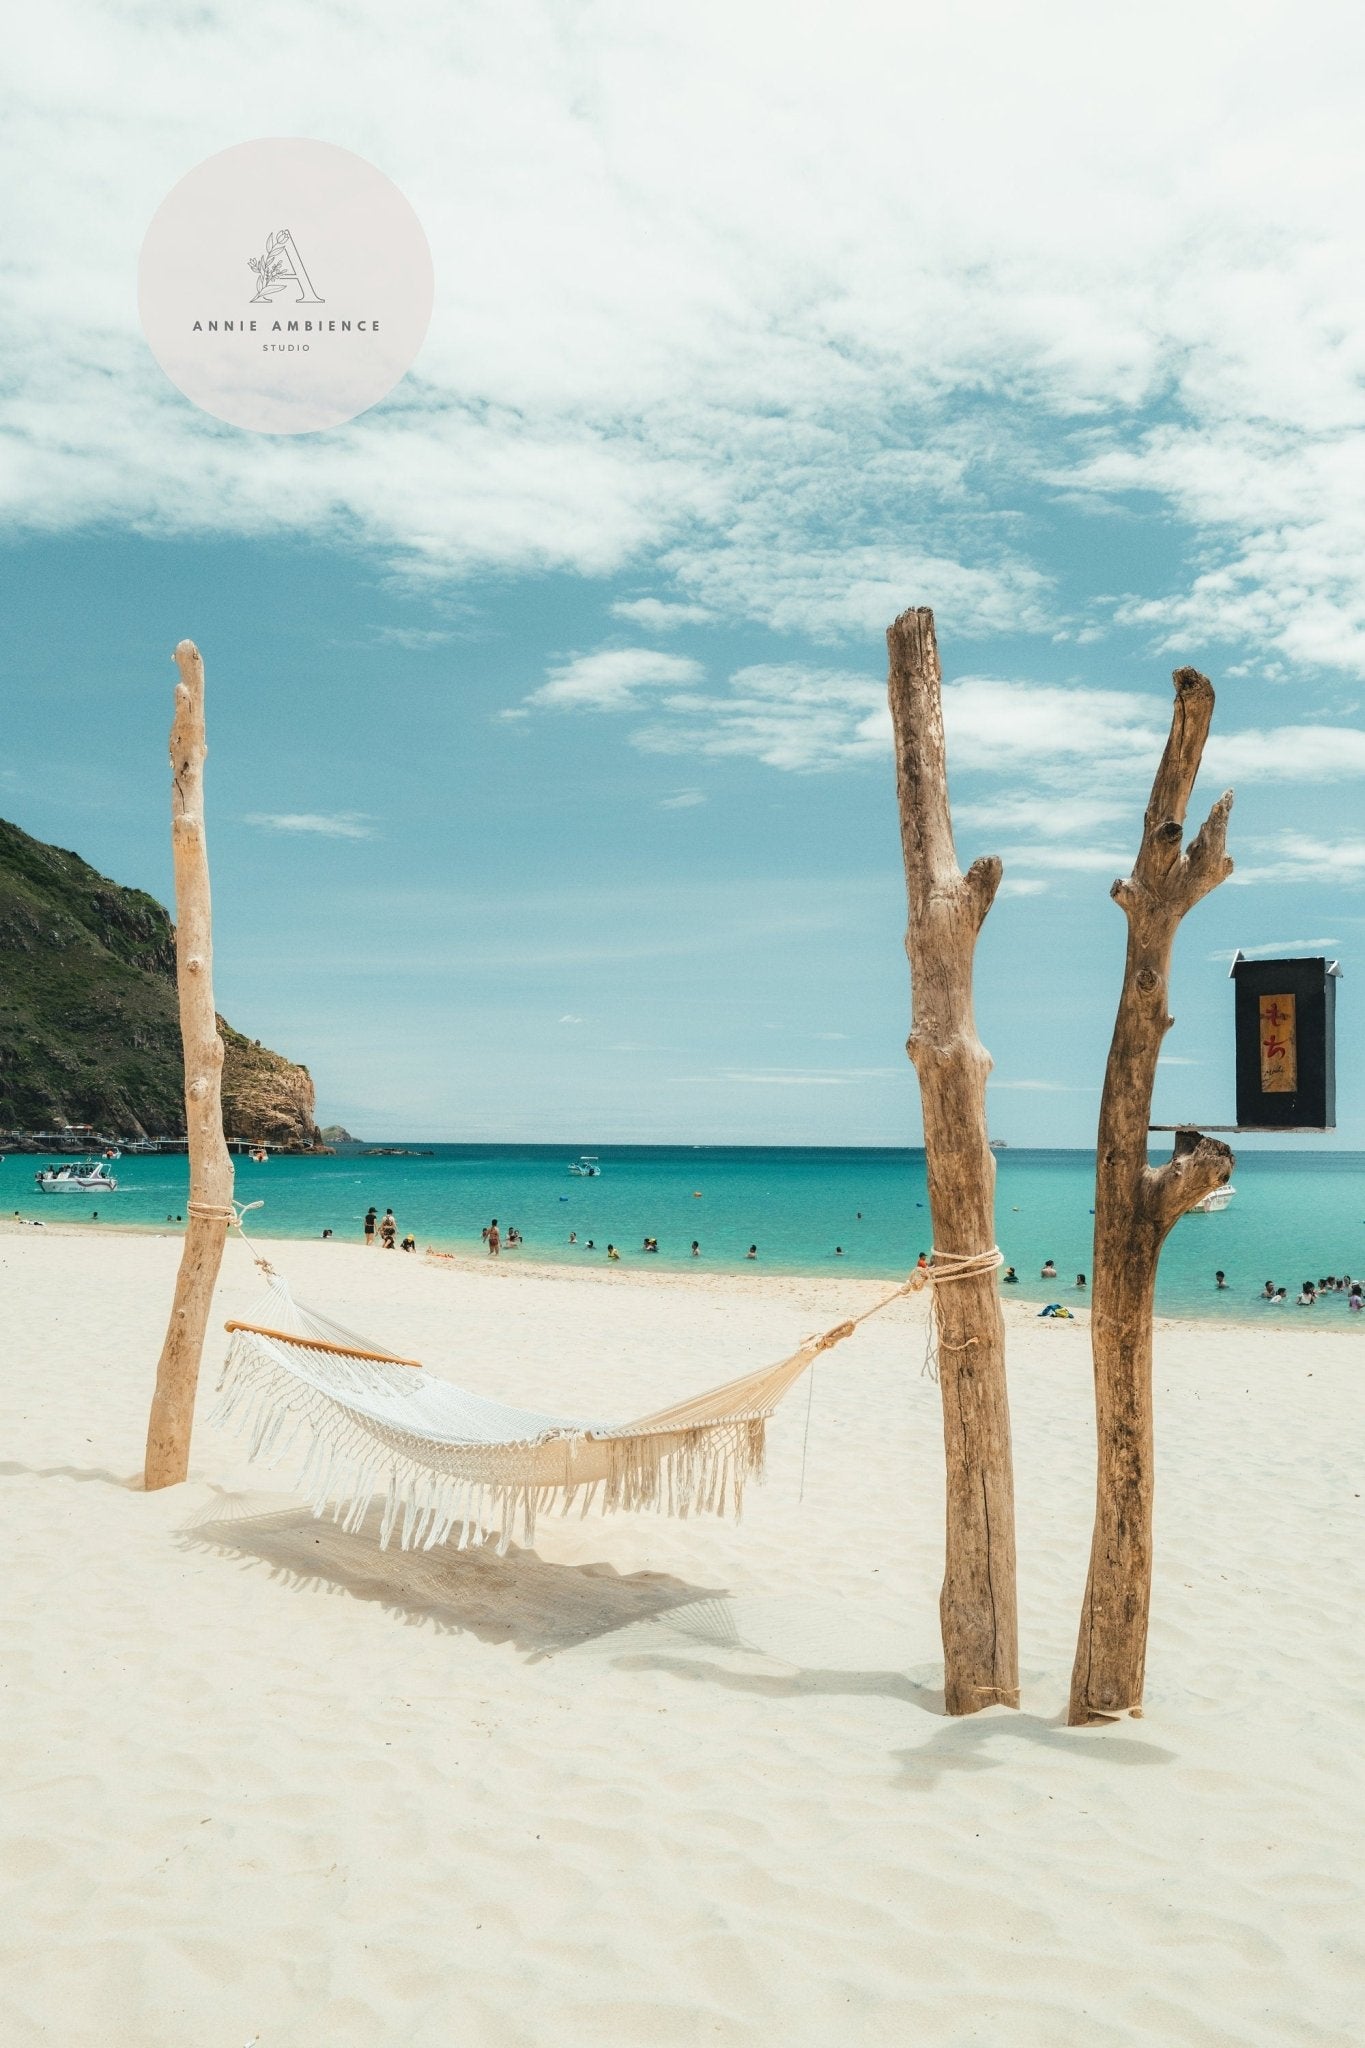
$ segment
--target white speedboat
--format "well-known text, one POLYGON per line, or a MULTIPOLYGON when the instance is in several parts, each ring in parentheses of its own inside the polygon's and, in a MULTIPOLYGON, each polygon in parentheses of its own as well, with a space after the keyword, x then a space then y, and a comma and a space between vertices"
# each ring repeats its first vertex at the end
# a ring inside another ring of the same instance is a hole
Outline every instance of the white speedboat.
POLYGON ((119 1184, 101 1161, 67 1161, 44 1168, 35 1175, 35 1182, 41 1191, 47 1193, 76 1192, 115 1192, 119 1184))
POLYGON ((601 1169, 597 1155, 581 1155, 579 1159, 569 1165, 568 1172, 577 1177, 600 1177, 601 1169))
POLYGON ((1214 1214, 1225 1210, 1234 1198, 1236 1193, 1235 1187, 1229 1183, 1213 1190, 1192 1206, 1190 1213, 1214 1214))

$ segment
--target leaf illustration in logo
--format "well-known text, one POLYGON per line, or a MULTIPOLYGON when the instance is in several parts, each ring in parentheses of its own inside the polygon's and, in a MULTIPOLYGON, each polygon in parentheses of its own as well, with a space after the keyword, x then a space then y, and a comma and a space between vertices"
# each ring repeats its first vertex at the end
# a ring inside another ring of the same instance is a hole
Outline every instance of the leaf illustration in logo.
POLYGON ((249 268, 254 272, 260 271, 260 259, 253 257, 247 259, 249 268))
POLYGON ((275 236, 273 232, 268 235, 265 247, 267 256, 274 246, 275 240, 275 236))

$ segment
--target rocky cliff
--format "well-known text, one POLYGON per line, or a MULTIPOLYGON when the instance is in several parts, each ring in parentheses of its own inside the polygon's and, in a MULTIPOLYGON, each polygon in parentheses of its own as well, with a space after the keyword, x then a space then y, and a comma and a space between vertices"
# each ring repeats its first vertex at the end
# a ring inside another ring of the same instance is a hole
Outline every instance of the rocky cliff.
MULTIPOLYGON (((0 1128, 26 1131, 84 1122, 114 1136, 172 1136, 184 1133, 183 1079, 176 993, 173 925, 164 908, 145 892, 121 888, 73 853, 42 843, 0 819, 0 1128)), ((224 1106, 227 1135, 311 1149, 321 1146, 308 1071, 233 1030, 220 1017, 225 1046, 224 1106)))

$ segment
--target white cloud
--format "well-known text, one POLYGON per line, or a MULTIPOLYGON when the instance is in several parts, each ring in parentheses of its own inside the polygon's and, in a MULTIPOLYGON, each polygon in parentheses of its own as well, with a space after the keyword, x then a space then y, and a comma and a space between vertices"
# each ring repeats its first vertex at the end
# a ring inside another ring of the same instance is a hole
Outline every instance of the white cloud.
POLYGON ((389 625, 377 629, 376 638, 382 643, 394 644, 409 652, 422 652, 447 643, 455 637, 451 631, 444 629, 432 629, 389 625))
POLYGON ((1136 765, 1151 771, 1165 741, 1170 698, 1078 686, 1042 685, 969 675, 944 687, 944 720, 951 768, 1009 772, 1025 767, 1069 779, 1080 763, 1127 775, 1136 765))
POLYGON ((360 840, 375 837, 374 828, 363 813, 346 812, 333 814, 303 813, 253 813, 245 815, 244 822, 262 828, 283 833, 360 840))
POLYGON ((706 607, 696 604, 646 597, 641 599, 616 601, 610 608, 612 615, 652 631, 667 632, 687 625, 707 622, 714 616, 706 607))
POLYGON ((1362 24, 1348 9, 1308 1, 1294 38, 1275 10, 1197 10, 1153 0, 1141 40, 1073 0, 1022 12, 997 0, 933 17, 864 5, 803 10, 799 35, 775 0, 661 11, 474 6, 458 37, 434 0, 395 0, 380 32, 371 9, 317 11, 250 0, 229 12, 110 8, 73 0, 10 40, 1 171, 26 204, 9 212, 4 516, 12 526, 70 530, 108 517, 152 533, 315 534, 367 542, 421 578, 561 567, 592 576, 653 568, 688 606, 822 635, 867 631, 919 596, 936 600, 944 633, 1069 630, 1015 508, 1047 476, 1095 504, 1138 490, 1198 530, 1191 573, 1133 593, 1122 614, 1148 631, 1221 636, 1286 658, 1365 673, 1365 403, 1361 388, 1365 240, 1356 190, 1362 24), (397 395, 345 431, 294 441, 230 434, 191 412, 152 364, 132 320, 131 259, 154 207, 187 166, 240 138, 244 104, 258 133, 292 133, 303 77, 311 132, 348 136, 407 190, 432 240, 442 304, 416 372, 397 395), (934 77, 906 131, 904 79, 934 77))
POLYGON ((681 810, 704 806, 708 800, 703 791, 688 789, 659 800, 659 808, 670 810, 681 810))
POLYGON ((1045 893, 1049 885, 1044 879, 1036 877, 1005 876, 1002 880, 997 893, 1000 898, 1032 896, 1045 893))
POLYGON ((1223 734, 1213 731, 1206 746, 1203 772, 1220 782, 1332 782, 1365 776, 1365 729, 1335 725, 1300 725, 1223 734))
MULTIPOLYGON (((955 807, 955 822, 979 837, 1020 830, 1048 838, 1083 837, 1130 817, 1136 827, 1147 788, 1166 741, 1171 698, 1164 692, 1139 693, 968 676, 944 684, 943 705, 950 773, 1032 778, 1033 788, 974 798, 955 807)), ((526 701, 531 706, 630 712, 649 704, 655 718, 629 735, 634 745, 649 753, 753 759, 788 773, 823 772, 888 757, 893 739, 884 683, 865 674, 796 662, 745 666, 733 672, 723 693, 685 687, 703 678, 699 661, 652 650, 604 650, 574 657, 526 701)), ((1205 753, 1204 783, 1284 784, 1365 779, 1365 729, 1326 722, 1211 734, 1205 753)), ((1130 868, 1131 854, 1096 851, 1083 857, 1057 850, 1045 865, 1130 868)), ((1043 857, 1028 848, 1033 866, 1043 857)))
POLYGON ((1133 853, 1110 849, 1040 843, 1022 844, 1008 849, 1001 855, 1007 869, 1013 864, 1058 871, 1107 873, 1113 876, 1132 872, 1133 853))
POLYGON ((643 691, 668 686, 679 686, 698 681, 703 673, 700 663, 692 659, 645 649, 609 649, 575 657, 550 672, 546 683, 526 700, 531 704, 566 710, 618 711, 635 708, 643 691))
POLYGON ((985 800, 953 804, 954 827, 980 828, 981 832, 1021 830, 1056 836, 1087 834, 1130 815, 1130 807, 1112 800, 1048 791, 1035 794, 1004 794, 985 800))
POLYGON ((558 1020, 559 1024, 572 1026, 581 1025, 584 1021, 583 1016, 567 1013, 560 1016, 558 1020))
POLYGON ((1269 858, 1239 867, 1229 880, 1243 885, 1306 880, 1322 885, 1353 886, 1365 883, 1365 838, 1326 840, 1289 830, 1259 843, 1269 858))
POLYGON ((1206 956, 1212 961, 1232 962, 1239 955, 1249 958, 1264 957, 1277 957, 1297 952, 1311 954, 1320 951, 1325 954, 1342 943, 1337 938, 1292 938, 1272 942, 1218 950, 1206 956))
POLYGON ((650 725, 632 734, 633 743, 646 752, 753 758, 775 768, 810 773, 885 754, 888 748, 883 687, 855 674, 788 664, 749 666, 732 674, 728 696, 676 695, 663 701, 669 722, 650 725))

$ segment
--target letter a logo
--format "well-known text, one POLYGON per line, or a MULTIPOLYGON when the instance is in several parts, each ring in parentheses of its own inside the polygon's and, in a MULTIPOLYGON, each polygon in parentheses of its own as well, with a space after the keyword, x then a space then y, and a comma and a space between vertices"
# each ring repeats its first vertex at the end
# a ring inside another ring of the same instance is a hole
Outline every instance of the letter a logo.
POLYGON ((298 247, 289 230, 283 229, 268 235, 263 257, 248 258, 248 266, 256 275, 257 288, 249 303, 269 303, 272 295, 284 290, 291 282, 297 286, 296 304, 321 304, 325 302, 315 291, 298 247))

